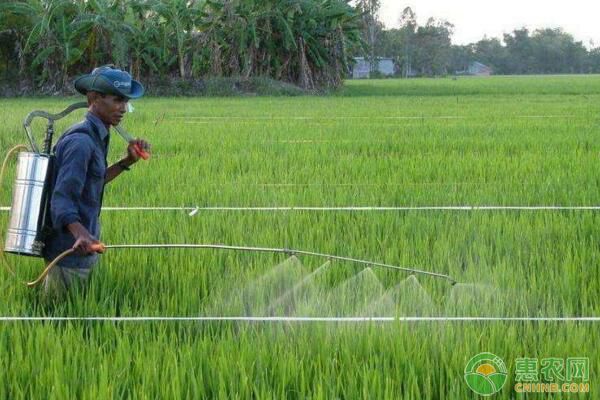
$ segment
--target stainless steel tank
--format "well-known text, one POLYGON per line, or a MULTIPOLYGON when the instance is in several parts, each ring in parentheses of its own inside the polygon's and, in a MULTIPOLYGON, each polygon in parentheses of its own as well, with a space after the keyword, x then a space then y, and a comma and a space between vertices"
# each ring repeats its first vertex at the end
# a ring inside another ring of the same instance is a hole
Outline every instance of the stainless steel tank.
POLYGON ((50 159, 48 155, 29 152, 20 152, 18 158, 16 178, 13 193, 13 198, 5 246, 5 252, 38 257, 42 256, 43 243, 36 241, 36 237, 40 228, 40 216, 43 211, 44 188, 48 171, 50 159))
POLYGON ((50 199, 52 191, 50 180, 55 157, 52 153, 52 143, 55 121, 65 117, 75 110, 89 107, 86 102, 80 102, 71 105, 58 114, 51 114, 40 110, 29 112, 23 124, 32 151, 19 153, 16 178, 13 193, 13 198, 4 251, 11 253, 30 256, 42 257, 44 243, 51 232, 49 210, 50 199), (41 151, 34 138, 31 129, 31 124, 34 118, 43 118, 48 121, 45 138, 41 151))

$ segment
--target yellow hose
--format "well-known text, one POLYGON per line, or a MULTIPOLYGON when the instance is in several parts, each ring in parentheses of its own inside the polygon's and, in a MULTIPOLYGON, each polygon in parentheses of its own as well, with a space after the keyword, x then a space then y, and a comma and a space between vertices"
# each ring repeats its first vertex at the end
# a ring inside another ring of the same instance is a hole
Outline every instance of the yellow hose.
POLYGON ((72 248, 65 251, 58 256, 51 262, 49 263, 39 277, 33 281, 25 283, 28 287, 33 288, 40 284, 46 277, 53 268, 64 258, 70 255, 76 251, 72 248))
MULTIPOLYGON (((4 160, 0 169, 0 187, 2 187, 2 183, 7 166, 10 159, 13 154, 21 150, 25 150, 25 151, 29 150, 28 147, 22 144, 19 144, 9 150, 4 160)), ((0 240, 0 258, 5 266, 7 270, 13 277, 18 278, 13 268, 8 261, 4 253, 3 242, 4 241, 0 240)))

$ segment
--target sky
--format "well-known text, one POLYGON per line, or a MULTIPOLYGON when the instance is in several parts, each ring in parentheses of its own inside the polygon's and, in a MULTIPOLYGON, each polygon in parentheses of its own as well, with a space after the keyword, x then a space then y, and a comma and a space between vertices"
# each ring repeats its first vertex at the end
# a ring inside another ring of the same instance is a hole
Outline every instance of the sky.
POLYGON ((388 28, 398 27, 398 18, 405 7, 410 6, 417 16, 418 24, 425 24, 428 18, 444 19, 455 25, 453 44, 466 44, 478 41, 485 36, 502 38, 503 33, 509 33, 518 28, 526 27, 532 30, 544 27, 561 27, 564 31, 573 35, 576 40, 581 41, 586 47, 590 47, 590 40, 594 41, 594 47, 600 46, 600 0, 571 0, 567 1, 547 0, 500 0, 496 1, 484 0, 381 0, 380 18, 388 28))

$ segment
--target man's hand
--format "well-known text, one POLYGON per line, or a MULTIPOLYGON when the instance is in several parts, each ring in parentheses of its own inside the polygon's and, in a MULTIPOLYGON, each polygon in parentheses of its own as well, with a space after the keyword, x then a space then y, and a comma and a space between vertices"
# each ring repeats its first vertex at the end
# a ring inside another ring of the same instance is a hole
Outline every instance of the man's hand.
POLYGON ((142 157, 139 153, 140 149, 146 152, 149 152, 151 147, 149 143, 144 140, 140 139, 135 139, 128 144, 127 151, 127 156, 125 161, 131 165, 138 161, 142 157))
POLYGON ((147 156, 149 151, 151 147, 149 143, 144 140, 140 139, 135 139, 130 141, 127 150, 127 155, 117 163, 109 167, 106 172, 105 179, 105 184, 109 183, 125 170, 127 170, 141 158, 142 158, 140 151, 145 152, 147 156))
POLYGON ((76 254, 81 255, 89 255, 100 251, 97 250, 101 249, 101 242, 94 239, 90 236, 91 237, 81 237, 77 239, 73 247, 76 252, 76 254))
POLYGON ((98 252, 98 249, 101 248, 102 243, 91 236, 89 232, 80 223, 76 222, 67 226, 68 229, 75 238, 75 243, 72 248, 75 250, 77 255, 87 255, 92 254, 98 252))

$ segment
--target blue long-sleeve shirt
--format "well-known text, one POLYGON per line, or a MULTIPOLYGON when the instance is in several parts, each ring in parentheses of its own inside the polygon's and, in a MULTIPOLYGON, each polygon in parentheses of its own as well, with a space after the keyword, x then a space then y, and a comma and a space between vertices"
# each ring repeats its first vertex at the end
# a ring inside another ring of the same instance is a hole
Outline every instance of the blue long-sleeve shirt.
MULTIPOLYGON (((92 113, 88 112, 84 121, 73 126, 64 133, 58 141, 54 149, 56 157, 52 177, 53 189, 50 204, 50 214, 52 226, 52 232, 46 241, 44 252, 44 259, 51 260, 74 245, 75 239, 66 226, 75 222, 81 223, 95 239, 100 239, 100 224, 99 219, 102 203, 107 165, 107 156, 110 136, 107 128, 99 118, 92 113)), ((98 254, 83 256, 72 255, 62 260, 59 265, 74 268, 88 268, 97 262, 98 254)))

